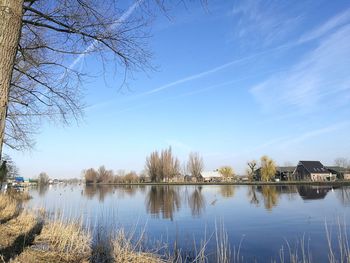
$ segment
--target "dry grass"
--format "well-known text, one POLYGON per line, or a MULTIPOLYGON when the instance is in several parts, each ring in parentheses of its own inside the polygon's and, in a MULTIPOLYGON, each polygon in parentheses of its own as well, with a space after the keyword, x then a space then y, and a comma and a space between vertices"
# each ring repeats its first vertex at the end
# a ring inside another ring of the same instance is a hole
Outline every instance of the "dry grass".
POLYGON ((28 236, 28 232, 29 234, 33 228, 37 225, 38 221, 36 217, 32 214, 31 213, 23 212, 17 217, 13 219, 4 224, 0 225, 0 249, 3 249, 13 244, 19 236, 28 236))
POLYGON ((82 225, 78 222, 64 222, 60 220, 55 220, 45 225, 40 235, 35 238, 33 245, 29 248, 25 249, 23 253, 12 262, 30 263, 39 262, 88 262, 91 254, 91 238, 90 234, 83 230, 82 225))
POLYGON ((7 195, 11 197, 13 199, 20 202, 27 201, 31 199, 32 197, 29 193, 28 191, 18 191, 14 189, 10 189, 7 191, 7 195))
POLYGON ((1 223, 16 216, 17 213, 18 215, 18 204, 14 199, 9 196, 4 194, 0 194, 0 223, 1 223))
POLYGON ((132 235, 127 236, 123 230, 119 230, 114 241, 112 242, 113 246, 113 254, 114 262, 145 263, 155 263, 166 262, 154 253, 142 252, 141 243, 141 237, 137 243, 132 245, 131 238, 132 240, 132 235))
POLYGON ((286 250, 283 245, 279 252, 279 261, 274 260, 273 263, 279 262, 282 263, 288 262, 289 263, 312 263, 312 256, 309 247, 309 239, 307 243, 305 243, 305 237, 303 237, 296 243, 294 247, 291 247, 291 246, 287 240, 286 243, 286 250))
POLYGON ((349 263, 350 261, 350 248, 348 238, 347 230, 346 221, 341 222, 339 218, 338 218, 336 234, 336 239, 337 245, 334 245, 332 241, 332 231, 330 230, 326 222, 325 225, 326 233, 329 252, 329 254, 328 258, 330 263, 349 263))

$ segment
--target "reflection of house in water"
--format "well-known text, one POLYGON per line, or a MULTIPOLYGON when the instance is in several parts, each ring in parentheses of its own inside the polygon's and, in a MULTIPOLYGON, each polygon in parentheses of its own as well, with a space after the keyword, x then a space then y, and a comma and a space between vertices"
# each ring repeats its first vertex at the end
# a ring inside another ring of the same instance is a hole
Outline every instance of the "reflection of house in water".
POLYGON ((298 190, 299 194, 303 200, 324 199, 325 198, 327 194, 332 188, 331 186, 298 186, 298 190))

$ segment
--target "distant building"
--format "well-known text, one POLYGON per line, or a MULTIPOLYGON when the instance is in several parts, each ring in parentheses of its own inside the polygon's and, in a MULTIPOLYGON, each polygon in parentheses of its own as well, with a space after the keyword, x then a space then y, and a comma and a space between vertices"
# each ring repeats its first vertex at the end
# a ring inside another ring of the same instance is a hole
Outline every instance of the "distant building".
MULTIPOLYGON (((295 166, 284 166, 286 167, 281 166, 277 166, 276 169, 276 171, 274 179, 276 181, 281 181, 294 180, 294 172, 296 168, 295 166)), ((254 177, 253 175, 254 180, 259 181, 261 181, 261 168, 258 168, 255 172, 254 177)))
POLYGON ((15 177, 15 180, 13 180, 17 183, 24 183, 24 178, 22 177, 15 177))
POLYGON ((293 175, 296 180, 300 180, 319 181, 329 181, 335 179, 335 176, 325 167, 324 167, 320 161, 300 161, 297 166, 293 175))
POLYGON ((276 174, 275 178, 280 180, 282 181, 293 180, 293 175, 296 168, 295 166, 287 166, 281 167, 283 166, 279 166, 277 167, 276 168, 276 174))
POLYGON ((180 174, 178 174, 168 180, 171 182, 175 182, 179 183, 184 182, 184 176, 180 174))
POLYGON ((334 166, 328 166, 326 167, 332 174, 332 175, 336 176, 337 180, 338 179, 350 180, 350 169, 342 168, 344 167, 334 166))
POLYGON ((185 175, 184 178, 184 182, 191 182, 195 183, 199 182, 203 182, 204 180, 202 176, 197 177, 195 176, 189 175, 185 175))
POLYGON ((222 176, 217 170, 215 171, 205 171, 201 173, 201 175, 203 178, 204 182, 217 182, 222 180, 222 176))

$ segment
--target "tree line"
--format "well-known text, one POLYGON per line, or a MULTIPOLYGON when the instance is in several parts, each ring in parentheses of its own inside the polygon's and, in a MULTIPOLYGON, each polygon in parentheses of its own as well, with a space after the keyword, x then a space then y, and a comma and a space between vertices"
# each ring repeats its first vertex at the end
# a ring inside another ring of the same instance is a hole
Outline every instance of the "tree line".
POLYGON ((111 184, 116 183, 114 184, 123 183, 140 183, 145 181, 145 176, 141 174, 139 176, 136 172, 132 171, 126 173, 122 170, 120 170, 116 173, 115 174, 113 170, 106 169, 102 164, 97 170, 93 168, 85 169, 82 173, 85 180, 86 184, 97 184, 102 183, 107 184, 111 184))
MULTIPOLYGON (((188 157, 188 160, 181 165, 179 159, 174 155, 171 147, 159 151, 159 150, 153 151, 146 159, 145 166, 145 170, 138 174, 134 171, 126 173, 122 170, 116 173, 112 170, 105 169, 105 166, 101 166, 97 169, 91 168, 82 171, 83 176, 87 184, 111 183, 130 183, 155 182, 171 182, 174 178, 188 176, 195 178, 197 182, 203 181, 202 173, 204 169, 204 164, 203 157, 197 152, 191 152, 188 157)), ((260 167, 261 178, 258 179, 264 181, 269 181, 274 178, 276 171, 276 166, 274 161, 266 155, 260 158, 260 167)), ((224 181, 236 177, 234 169, 228 164, 217 169, 224 181)), ((257 162, 254 160, 248 163, 247 174, 252 181, 256 180, 257 162)))

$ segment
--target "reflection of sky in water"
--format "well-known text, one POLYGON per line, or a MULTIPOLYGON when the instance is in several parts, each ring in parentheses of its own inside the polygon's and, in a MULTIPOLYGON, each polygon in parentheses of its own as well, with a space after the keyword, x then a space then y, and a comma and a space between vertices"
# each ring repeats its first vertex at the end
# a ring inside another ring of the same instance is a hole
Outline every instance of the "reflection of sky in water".
MULTIPOLYGON (((32 207, 43 207, 50 211, 61 211, 65 217, 82 217, 85 222, 96 228, 106 230, 109 234, 118 227, 122 226, 129 230, 135 228, 139 231, 145 229, 149 240, 177 241, 184 250, 190 250, 193 246, 193 240, 198 242, 213 235, 215 224, 219 226, 223 223, 228 234, 231 246, 238 246, 243 238, 242 253, 246 259, 253 259, 248 255, 253 255, 262 262, 271 258, 278 258, 279 250, 282 246, 286 247, 286 240, 292 244, 305 235, 305 242, 310 242, 310 251, 318 251, 312 255, 315 262, 326 262, 328 251, 326 247, 325 220, 331 225, 339 218, 343 220, 349 216, 350 188, 333 189, 329 187, 263 186, 117 186, 86 187, 82 186, 62 186, 54 185, 45 189, 31 190, 32 199, 28 205, 32 207)), ((216 237, 212 236, 209 243, 209 248, 213 248, 216 237)))

